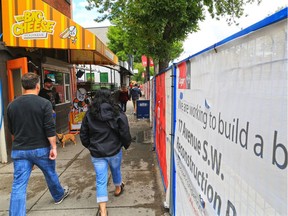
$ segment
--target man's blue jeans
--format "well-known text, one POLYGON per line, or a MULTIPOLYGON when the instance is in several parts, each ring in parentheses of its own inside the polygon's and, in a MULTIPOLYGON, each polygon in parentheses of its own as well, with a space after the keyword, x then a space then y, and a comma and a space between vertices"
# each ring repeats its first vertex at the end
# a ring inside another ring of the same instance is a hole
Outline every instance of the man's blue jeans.
POLYGON ((122 150, 119 150, 121 151, 117 154, 113 156, 109 157, 98 158, 92 157, 92 163, 93 163, 96 174, 96 191, 97 203, 102 202, 107 202, 108 200, 107 184, 108 182, 108 167, 109 165, 111 171, 113 182, 115 186, 120 186, 122 182, 121 168, 122 156, 122 150))
POLYGON ((59 181, 59 179, 55 169, 56 164, 54 160, 49 159, 50 148, 49 147, 45 148, 41 148, 32 150, 12 150, 11 157, 14 162, 14 178, 12 188, 10 203, 9 216, 26 216, 26 191, 30 175, 34 164, 41 169, 44 175, 50 192, 54 200, 55 201, 59 201, 64 194, 64 190, 59 181))
POLYGON ((120 103, 122 111, 125 112, 126 112, 127 102, 122 102, 120 103))

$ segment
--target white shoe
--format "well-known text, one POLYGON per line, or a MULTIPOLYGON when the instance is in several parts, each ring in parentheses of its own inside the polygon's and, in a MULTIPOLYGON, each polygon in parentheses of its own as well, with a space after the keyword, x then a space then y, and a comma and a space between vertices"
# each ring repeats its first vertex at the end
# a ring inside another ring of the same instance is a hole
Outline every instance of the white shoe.
POLYGON ((62 197, 59 201, 55 202, 56 205, 62 203, 62 202, 65 198, 69 196, 70 190, 68 186, 64 186, 63 190, 64 188, 64 193, 62 197))

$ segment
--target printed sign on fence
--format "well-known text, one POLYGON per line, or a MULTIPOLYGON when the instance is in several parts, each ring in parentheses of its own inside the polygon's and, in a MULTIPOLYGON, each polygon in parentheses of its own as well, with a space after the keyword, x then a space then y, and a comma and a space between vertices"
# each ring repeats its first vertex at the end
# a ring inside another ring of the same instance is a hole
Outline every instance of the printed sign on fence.
POLYGON ((287 30, 285 23, 280 23, 255 32, 247 37, 238 38, 221 47, 217 54, 212 50, 183 63, 177 68, 176 127, 174 144, 175 152, 176 186, 176 215, 199 215, 287 215, 287 74, 287 52, 283 52, 283 47, 287 47, 287 42, 284 35, 287 30), (185 66, 187 71, 191 71, 191 90, 182 84, 182 71, 185 66), (182 208, 185 202, 187 207, 182 208), (236 49, 241 55, 236 54, 236 49), (278 40, 277 44, 272 42, 278 40), (264 40, 266 45, 262 46, 264 40), (249 52, 247 48, 249 43, 249 52))
POLYGON ((142 118, 146 118, 149 119, 150 117, 150 101, 148 100, 137 100, 136 102, 137 110, 136 115, 138 119, 142 118))

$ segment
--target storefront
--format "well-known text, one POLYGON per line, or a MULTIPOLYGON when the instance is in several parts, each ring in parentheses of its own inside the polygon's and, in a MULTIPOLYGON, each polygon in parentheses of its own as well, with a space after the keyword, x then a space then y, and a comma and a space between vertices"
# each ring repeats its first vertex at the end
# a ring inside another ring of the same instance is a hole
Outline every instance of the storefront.
MULTIPOLYGON (((41 0, 26 0, 24 4, 22 0, 0 0, 1 4, 0 31, 0 81, 2 84, 2 96, 1 102, 4 106, 3 118, 1 118, 1 124, 4 130, 5 137, 1 136, 0 150, 2 154, 6 147, 9 155, 11 148, 11 137, 7 129, 7 125, 5 120, 7 104, 22 93, 21 82, 21 76, 28 72, 34 72, 40 75, 42 82, 47 77, 53 80, 53 86, 59 94, 59 101, 56 106, 57 120, 57 132, 64 132, 68 130, 69 114, 73 99, 75 98, 77 89, 76 80, 76 64, 111 65, 117 64, 118 60, 117 56, 106 47, 96 36, 73 21, 41 0)), ((2 155, 1 160, 5 162, 2 155)))

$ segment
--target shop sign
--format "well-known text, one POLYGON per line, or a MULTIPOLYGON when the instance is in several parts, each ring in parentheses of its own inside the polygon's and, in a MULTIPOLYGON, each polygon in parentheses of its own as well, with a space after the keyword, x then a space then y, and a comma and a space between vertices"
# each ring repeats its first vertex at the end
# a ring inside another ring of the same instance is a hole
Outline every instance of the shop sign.
POLYGON ((56 24, 56 22, 55 21, 46 19, 45 16, 44 12, 39 10, 25 10, 22 15, 15 15, 14 18, 17 22, 12 25, 12 32, 15 37, 22 37, 23 40, 40 39, 46 39, 50 33, 52 36, 54 33, 54 28, 56 24))

